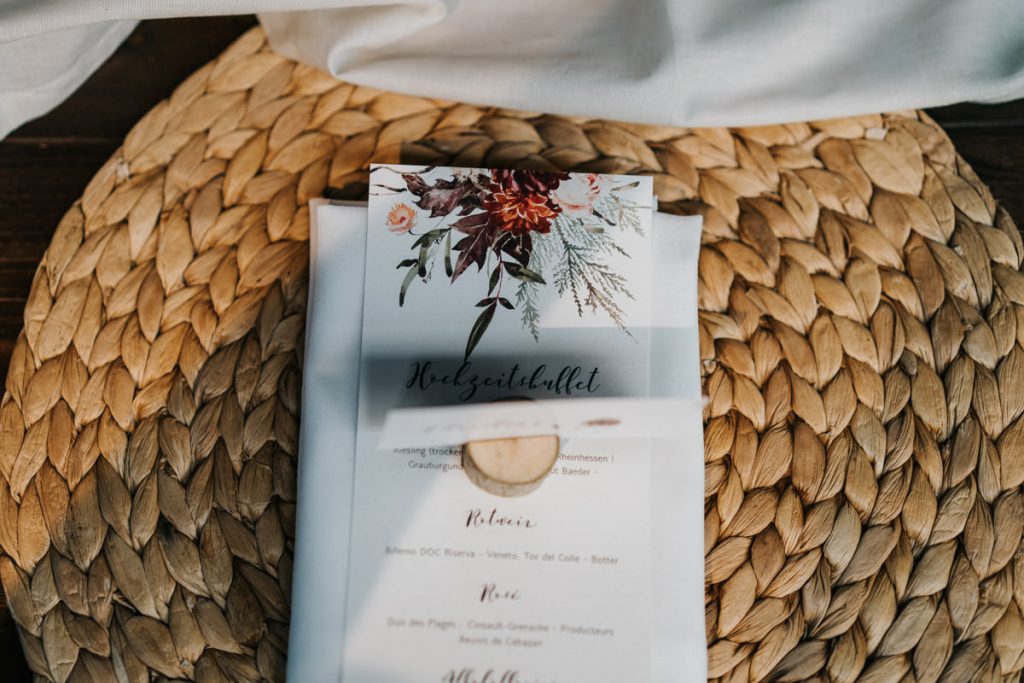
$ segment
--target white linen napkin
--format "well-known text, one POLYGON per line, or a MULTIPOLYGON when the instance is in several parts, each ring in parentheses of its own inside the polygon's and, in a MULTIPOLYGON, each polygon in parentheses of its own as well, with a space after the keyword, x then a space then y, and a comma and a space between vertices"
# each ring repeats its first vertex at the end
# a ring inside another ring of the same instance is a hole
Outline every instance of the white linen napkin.
MULTIPOLYGON (((317 199, 311 205, 311 267, 300 435, 296 543, 288 665, 288 680, 332 683, 340 680, 348 545, 357 418, 364 263, 367 215, 365 206, 338 206, 317 199)), ((655 661, 655 671, 686 669, 686 680, 705 680, 706 656, 703 599, 703 458, 699 456, 655 460, 652 499, 667 505, 652 517, 652 536, 660 539, 653 560, 653 581, 660 595, 652 618, 658 654, 673 661, 655 661)), ((701 454, 702 435, 697 322, 697 263, 700 241, 700 218, 655 214, 652 234, 656 273, 667 273, 652 302, 660 324, 687 328, 685 344, 668 352, 656 348, 663 386, 652 386, 652 394, 690 400, 693 407, 681 420, 689 452, 701 454)))

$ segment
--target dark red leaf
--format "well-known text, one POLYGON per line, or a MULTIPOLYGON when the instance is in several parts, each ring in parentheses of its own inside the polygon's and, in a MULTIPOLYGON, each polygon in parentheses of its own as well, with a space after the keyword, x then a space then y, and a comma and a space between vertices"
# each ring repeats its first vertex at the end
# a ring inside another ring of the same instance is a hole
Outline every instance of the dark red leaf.
POLYGON ((484 266, 488 251, 492 246, 500 231, 497 227, 488 223, 486 214, 474 214, 455 222, 451 227, 467 235, 452 246, 452 250, 460 252, 452 274, 453 283, 470 265, 476 264, 479 270, 484 266))
POLYGON ((466 215, 481 206, 479 194, 484 191, 481 185, 477 184, 472 176, 458 176, 451 179, 437 179, 433 185, 428 185, 419 174, 403 174, 402 177, 409 191, 419 198, 413 201, 419 207, 430 212, 431 217, 447 216, 458 209, 460 215, 466 215))

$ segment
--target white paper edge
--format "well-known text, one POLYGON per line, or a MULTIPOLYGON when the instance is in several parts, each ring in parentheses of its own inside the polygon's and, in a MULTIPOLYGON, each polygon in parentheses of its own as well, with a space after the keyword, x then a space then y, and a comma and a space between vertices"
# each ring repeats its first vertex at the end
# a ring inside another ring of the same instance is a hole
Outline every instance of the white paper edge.
MULTIPOLYGON (((652 374, 651 396, 678 395, 689 404, 689 410, 681 413, 690 419, 678 421, 684 436, 667 439, 653 439, 651 446, 652 458, 651 510, 652 586, 652 683, 678 683, 685 672, 685 680, 706 681, 707 659, 704 602, 704 457, 697 300, 698 261, 702 224, 701 217, 684 217, 655 213, 652 248, 662 253, 693 254, 693 269, 682 290, 670 291, 666 288, 652 287, 652 306, 669 312, 664 328, 653 328, 652 345, 659 342, 659 329, 673 331, 672 341, 678 338, 676 326, 683 326, 684 347, 677 352, 661 354, 660 359, 677 365, 672 370, 662 366, 652 374), (687 538, 697 535, 696 551, 687 552, 687 538), (680 386, 660 385, 659 378, 669 383, 679 380, 680 386)), ((667 260, 654 269, 655 283, 665 280, 661 269, 674 267, 667 260)))
MULTIPOLYGON (((297 487, 296 536, 287 678, 292 681, 340 681, 345 612, 344 607, 350 536, 358 398, 366 229, 365 208, 339 206, 331 210, 352 212, 352 218, 340 221, 338 241, 332 236, 333 247, 344 251, 344 265, 325 273, 317 272, 315 256, 324 245, 318 230, 317 214, 330 203, 325 200, 310 201, 310 263, 305 360, 313 357, 309 350, 319 343, 331 344, 331 353, 323 355, 351 368, 353 380, 349 389, 349 405, 336 405, 312 399, 312 382, 303 382, 297 487), (327 302, 314 296, 319 282, 327 278, 339 278, 345 283, 339 291, 350 292, 351 296, 327 302), (315 306, 330 307, 330 315, 320 315, 315 306), (325 527, 325 518, 333 522, 325 527)), ((308 365, 303 370, 307 377, 316 369, 308 365)))

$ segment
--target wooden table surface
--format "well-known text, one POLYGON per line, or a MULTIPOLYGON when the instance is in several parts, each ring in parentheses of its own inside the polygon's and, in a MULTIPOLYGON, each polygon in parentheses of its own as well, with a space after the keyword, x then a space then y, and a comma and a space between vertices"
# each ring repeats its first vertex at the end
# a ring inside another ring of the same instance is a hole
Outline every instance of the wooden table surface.
MULTIPOLYGON (((221 52, 236 37, 256 23, 252 16, 148 21, 141 23, 124 45, 66 102, 44 117, 20 127, 0 143, 0 379, 5 377, 11 351, 22 326, 22 312, 35 269, 61 216, 80 194, 93 174, 117 148, 134 123, 188 75, 221 52)), ((958 105, 929 112, 946 128, 958 149, 1014 217, 1024 221, 1024 100, 996 106, 958 105)), ((20 655, 15 629, 6 611, 0 610, 0 679, 17 682, 30 679, 20 655)))

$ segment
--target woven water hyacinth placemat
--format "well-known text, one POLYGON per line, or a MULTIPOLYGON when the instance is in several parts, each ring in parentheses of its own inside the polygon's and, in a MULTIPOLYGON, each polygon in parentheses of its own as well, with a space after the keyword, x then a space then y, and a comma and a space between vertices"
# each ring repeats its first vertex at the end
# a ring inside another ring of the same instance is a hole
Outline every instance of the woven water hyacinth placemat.
POLYGON ((62 220, 36 276, 0 409, 0 574, 32 670, 52 681, 140 681, 163 677, 216 681, 281 680, 286 657, 310 197, 364 195, 369 161, 653 173, 664 210, 705 215, 700 271, 702 377, 706 394, 706 612, 710 678, 727 681, 922 681, 1019 680, 1024 650, 1024 505, 1019 488, 1024 478, 1024 245, 1015 226, 934 123, 918 111, 752 129, 684 130, 495 110, 356 88, 274 54, 254 29, 144 117, 62 220))

